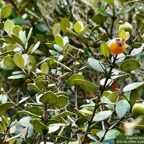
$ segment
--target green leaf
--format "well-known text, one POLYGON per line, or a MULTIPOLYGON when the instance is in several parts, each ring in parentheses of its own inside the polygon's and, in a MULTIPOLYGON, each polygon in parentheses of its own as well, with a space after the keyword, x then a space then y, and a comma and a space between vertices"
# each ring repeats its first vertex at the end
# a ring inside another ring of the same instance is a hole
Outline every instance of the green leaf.
POLYGON ((133 56, 135 56, 139 54, 143 51, 143 47, 139 47, 141 48, 135 48, 131 51, 130 55, 133 56))
POLYGON ((139 61, 138 61, 134 59, 129 59, 124 61, 123 61, 120 66, 120 69, 126 72, 130 72, 134 70, 139 68, 140 66, 140 65, 139 61))
POLYGON ((69 67, 58 61, 55 61, 56 63, 60 65, 67 70, 72 71, 69 67))
POLYGON ((38 92, 38 93, 42 93, 42 91, 34 84, 36 83, 29 83, 28 86, 29 87, 34 90, 38 92))
POLYGON ((52 119, 60 119, 61 117, 72 116, 76 114, 69 111, 65 111, 63 112, 58 114, 52 117, 52 119))
POLYGON ((107 42, 102 41, 100 46, 102 54, 107 58, 110 57, 110 54, 108 46, 106 43, 107 42))
POLYGON ((119 92, 117 91, 115 91, 111 93, 107 96, 108 99, 114 103, 116 103, 116 102, 118 95, 119 92))
POLYGON ((60 29, 60 24, 59 23, 55 23, 52 28, 52 32, 55 37, 57 35, 61 32, 59 31, 63 28, 60 29))
POLYGON ((4 59, 4 64, 9 67, 14 67, 15 65, 15 64, 11 55, 7 55, 9 56, 5 56, 4 59))
POLYGON ((5 6, 1 9, 1 18, 4 19, 9 17, 12 13, 12 5, 9 4, 5 6))
POLYGON ((114 4, 114 0, 104 0, 107 2, 111 5, 113 6, 114 4))
POLYGON ((84 79, 84 77, 82 75, 78 74, 74 74, 68 79, 67 83, 71 86, 77 85, 76 84, 76 79, 84 79))
POLYGON ((126 73, 122 74, 111 76, 111 79, 116 80, 114 79, 118 79, 127 78, 131 76, 129 73, 126 73))
POLYGON ((59 56, 60 55, 57 51, 51 50, 49 50, 50 54, 53 56, 59 56))
POLYGON ((116 105, 116 113, 120 119, 121 118, 126 114, 126 113, 130 111, 130 107, 131 108, 129 103, 125 100, 120 100, 116 105))
POLYGON ((29 55, 27 64, 28 74, 29 74, 33 71, 34 71, 36 66, 36 62, 33 56, 29 55))
POLYGON ((77 21, 74 25, 74 29, 77 33, 81 33, 81 32, 84 28, 84 24, 80 21, 77 21))
POLYGON ((24 45, 23 41, 20 39, 21 38, 14 34, 11 34, 12 40, 16 43, 17 43, 22 46, 24 45))
MULTIPOLYGON (((104 141, 112 139, 114 139, 119 135, 121 134, 118 130, 112 129, 110 130, 106 133, 106 135, 104 130, 97 132, 97 136, 101 139, 104 135, 105 134, 105 135, 103 143, 104 144, 106 143, 104 141)), ((109 144, 111 144, 110 142, 109 144)))
POLYGON ((20 31, 19 34, 19 36, 18 36, 23 43, 24 44, 26 44, 26 36, 25 31, 20 31))
POLYGON ((44 62, 40 67, 40 68, 43 73, 47 73, 49 70, 49 68, 47 62, 44 62))
POLYGON ((100 14, 95 14, 97 15, 93 15, 92 20, 97 24, 103 24, 107 19, 107 17, 100 14))
POLYGON ((82 36, 88 31, 89 27, 88 23, 86 26, 85 24, 85 26, 82 31, 81 30, 80 36, 82 36))
POLYGON ((41 116, 35 114, 28 111, 22 110, 24 111, 18 111, 17 114, 21 115, 25 114, 23 115, 28 115, 29 116, 30 115, 36 118, 41 118, 41 116))
POLYGON ((57 67, 57 61, 56 60, 51 58, 48 58, 44 60, 41 62, 45 61, 49 62, 48 63, 49 68, 52 69, 54 68, 55 70, 57 67))
POLYGON ((112 111, 108 110, 107 111, 103 111, 96 113, 93 119, 93 121, 102 121, 110 117, 112 113, 112 111))
POLYGON ((46 32, 48 29, 47 25, 45 24, 47 23, 38 23, 37 22, 36 27, 40 32, 46 32))
POLYGON ((137 3, 134 3, 132 6, 128 7, 120 12, 116 14, 116 17, 121 15, 125 15, 124 14, 129 12, 134 9, 137 5, 137 3))
POLYGON ((41 124, 40 120, 33 120, 32 124, 33 124, 35 130, 39 133, 43 135, 47 134, 48 132, 48 127, 42 123, 41 124))
POLYGON ((28 34, 26 42, 27 41, 28 42, 32 34, 33 28, 31 27, 28 34))
POLYGON ((25 64, 24 59, 21 54, 17 53, 16 53, 13 58, 14 62, 15 63, 17 67, 22 68, 24 68, 25 64))
POLYGON ((39 109, 41 108, 34 106, 36 107, 30 107, 28 110, 32 113, 36 114, 37 115, 42 115, 43 113, 42 109, 39 109))
POLYGON ((22 56, 24 60, 24 66, 26 66, 28 61, 29 55, 27 54, 23 54, 22 56))
POLYGON ((35 52, 39 47, 40 45, 40 41, 38 41, 35 45, 31 45, 29 49, 28 48, 28 53, 31 54, 35 52))
POLYGON ((33 127, 31 123, 29 122, 33 119, 31 118, 33 117, 27 116, 25 117, 24 117, 19 120, 19 124, 24 127, 27 127, 32 128, 33 127))
POLYGON ((4 70, 9 70, 13 69, 13 67, 9 67, 4 64, 4 60, 3 59, 0 63, 0 67, 4 70))
POLYGON ((56 107, 60 109, 61 108, 65 107, 68 103, 69 102, 68 97, 64 96, 60 96, 57 98, 57 102, 53 105, 56 107))
POLYGON ((101 103, 104 104, 105 104, 106 107, 110 109, 113 109, 114 108, 114 104, 116 103, 111 102, 110 99, 106 98, 108 97, 103 96, 101 99, 101 103))
POLYGON ((140 99, 140 96, 136 89, 135 89, 131 91, 130 96, 130 103, 132 107, 136 102, 136 101, 140 99))
POLYGON ((125 31, 123 29, 118 32, 118 37, 125 40, 125 42, 128 38, 125 31))
POLYGON ((19 37, 19 32, 22 31, 22 27, 18 26, 20 25, 15 25, 12 30, 12 33, 17 36, 19 37))
POLYGON ((67 18, 63 18, 60 22, 60 26, 63 32, 66 33, 67 31, 67 27, 69 30, 70 26, 70 23, 68 19, 67 18))
MULTIPOLYGON (((122 53, 117 55, 117 59, 115 63, 117 64, 122 62, 123 61, 124 61, 126 56, 122 53)), ((114 59, 114 58, 113 56, 111 59, 112 63, 114 59)))
POLYGON ((134 82, 136 83, 132 83, 128 85, 123 88, 123 92, 126 92, 139 88, 139 87, 144 85, 144 82, 134 82))
POLYGON ((107 17, 111 17, 111 15, 105 11, 105 10, 100 7, 96 6, 98 7, 95 7, 95 11, 103 16, 107 17))
POLYGON ((94 84, 87 81, 83 79, 75 79, 76 85, 80 85, 80 87, 84 90, 88 92, 96 92, 97 90, 97 86, 94 84))
POLYGON ((27 102, 28 98, 29 100, 29 95, 28 97, 25 97, 21 99, 18 103, 18 105, 23 104, 21 103, 27 102))
POLYGON ((13 106, 14 106, 14 104, 10 102, 6 102, 8 103, 0 104, 0 116, 1 116, 9 109, 13 106))
POLYGON ((66 125, 62 123, 58 123, 56 124, 52 124, 48 126, 49 132, 47 133, 53 133, 59 130, 60 126, 64 126, 66 125))
POLYGON ((15 25, 14 24, 11 20, 6 20, 4 24, 4 30, 6 31, 9 36, 11 36, 12 30, 13 29, 15 25))
POLYGON ((95 70, 101 72, 105 72, 105 68, 101 62, 93 58, 88 58, 88 64, 95 70))
POLYGON ((13 75, 8 77, 8 79, 17 79, 26 78, 26 75, 22 74, 16 74, 18 75, 13 75))
POLYGON ((52 105, 56 103, 57 101, 57 95, 50 91, 48 91, 48 92, 42 95, 39 100, 41 102, 44 104, 47 104, 52 105))
MULTIPOLYGON (((34 132, 33 128, 25 127, 27 128, 22 129, 20 133, 20 137, 23 138, 27 137, 28 138, 32 136, 34 132)), ((11 144, 10 142, 9 144, 11 144)), ((18 144, 18 141, 17 142, 18 144)))
POLYGON ((55 42, 61 47, 65 46, 64 45, 64 42, 62 37, 60 35, 56 35, 58 36, 55 36, 55 42))
POLYGON ((76 122, 77 125, 79 126, 84 124, 84 123, 88 121, 88 119, 83 113, 76 109, 75 108, 75 113, 80 117, 76 122))

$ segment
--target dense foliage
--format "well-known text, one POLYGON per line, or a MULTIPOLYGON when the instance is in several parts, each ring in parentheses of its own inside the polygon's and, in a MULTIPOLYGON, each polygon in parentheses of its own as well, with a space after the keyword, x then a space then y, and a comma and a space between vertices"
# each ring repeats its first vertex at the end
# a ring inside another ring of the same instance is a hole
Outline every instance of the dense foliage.
POLYGON ((144 14, 144 6, 143 2, 134 0, 37 0, 0 0, 1 13, 0 32, 1 35, 0 40, 0 88, 0 143, 4 144, 8 143, 25 144, 87 144, 114 144, 117 136, 122 135, 143 135, 144 126, 143 111, 143 88, 144 84, 143 77, 143 66, 144 56, 143 52, 144 30, 144 24, 143 20, 144 14), (114 38, 120 38, 126 42, 126 50, 122 53, 116 55, 109 50, 109 41, 114 38), (137 109, 137 103, 142 104, 137 109))

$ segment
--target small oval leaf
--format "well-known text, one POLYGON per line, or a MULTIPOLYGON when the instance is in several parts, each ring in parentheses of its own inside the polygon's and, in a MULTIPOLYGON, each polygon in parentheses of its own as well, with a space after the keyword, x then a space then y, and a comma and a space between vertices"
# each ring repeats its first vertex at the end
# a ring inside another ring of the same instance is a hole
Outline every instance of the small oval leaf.
POLYGON ((81 85, 79 86, 84 90, 88 92, 96 92, 97 90, 97 86, 94 84, 87 81, 83 79, 75 79, 77 85, 81 85))
POLYGON ((63 32, 66 33, 67 31, 67 27, 69 30, 70 26, 70 23, 68 19, 67 18, 63 18, 60 22, 60 26, 63 32))
POLYGON ((103 64, 99 61, 93 58, 88 58, 88 64, 95 70, 101 72, 105 72, 105 68, 103 64))
POLYGON ((24 59, 21 54, 17 53, 16 53, 13 58, 14 62, 15 63, 17 67, 22 68, 24 68, 25 64, 24 59))
POLYGON ((76 79, 84 79, 84 77, 82 75, 78 74, 74 74, 68 79, 67 83, 71 86, 77 85, 76 84, 76 79))
POLYGON ((48 127, 41 122, 39 121, 41 120, 34 120, 32 123, 34 127, 35 130, 41 134, 44 135, 48 133, 48 127))
POLYGON ((1 18, 4 19, 8 17, 12 14, 12 5, 9 4, 5 6, 1 9, 1 18))
POLYGON ((5 56, 4 59, 4 64, 9 67, 14 67, 15 65, 15 64, 11 55, 7 55, 9 56, 5 56))
POLYGON ((123 92, 126 92, 136 89, 141 86, 144 85, 144 82, 134 82, 136 83, 132 83, 128 85, 123 88, 123 92))
POLYGON ((57 102, 53 105, 56 107, 60 109, 61 108, 65 107, 68 103, 68 97, 64 96, 60 96, 57 98, 57 102))
POLYGON ((123 61, 120 66, 120 69, 126 72, 130 72, 134 70, 139 68, 140 66, 140 64, 137 60, 133 59, 130 59, 123 61))
POLYGON ((9 36, 11 36, 12 30, 13 29, 15 25, 14 24, 11 20, 6 20, 4 24, 4 30, 6 31, 9 36))
POLYGON ((78 33, 80 33, 84 28, 84 26, 82 22, 81 21, 77 21, 74 25, 74 30, 78 33))
POLYGON ((47 73, 49 69, 47 62, 44 62, 40 67, 40 68, 43 73, 47 73))
POLYGON ((130 111, 130 107, 131 108, 129 103, 125 100, 120 100, 116 105, 116 112, 119 118, 123 118, 121 117, 125 116, 126 113, 130 111))
POLYGON ((29 83, 28 86, 29 87, 34 90, 38 92, 38 93, 42 93, 42 91, 34 84, 36 83, 29 83))
POLYGON ((107 111, 103 111, 99 112, 96 114, 95 115, 93 119, 93 121, 102 121, 110 117, 112 113, 112 111, 108 110, 107 111))
POLYGON ((52 105, 56 103, 57 101, 57 97, 55 93, 54 95, 54 93, 49 91, 49 92, 46 93, 41 96, 39 100, 41 102, 44 104, 47 104, 52 105))
POLYGON ((105 44, 107 43, 103 41, 100 46, 102 54, 104 55, 104 57, 108 58, 110 55, 109 49, 107 44, 105 44))
POLYGON ((64 42, 62 37, 60 35, 56 35, 58 36, 55 36, 55 42, 61 47, 65 46, 64 45, 64 42))

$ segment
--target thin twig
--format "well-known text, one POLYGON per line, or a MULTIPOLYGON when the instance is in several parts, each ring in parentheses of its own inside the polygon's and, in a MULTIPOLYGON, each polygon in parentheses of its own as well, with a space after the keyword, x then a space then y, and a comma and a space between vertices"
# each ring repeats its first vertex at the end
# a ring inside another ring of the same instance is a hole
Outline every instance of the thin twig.
POLYGON ((110 33, 111 38, 112 38, 112 34, 114 25, 115 19, 116 21, 115 12, 115 7, 113 5, 113 10, 112 23, 110 33))
POLYGON ((95 115, 96 109, 100 106, 97 104, 100 100, 100 96, 98 96, 98 98, 95 104, 95 105, 91 118, 89 122, 88 120, 88 124, 85 134, 82 144, 85 144, 87 138, 88 132, 93 121, 93 119, 95 115))
POLYGON ((71 16, 72 19, 74 19, 72 20, 76 22, 77 21, 74 16, 72 10, 72 6, 69 1, 70 0, 66 0, 67 4, 68 5, 71 16))

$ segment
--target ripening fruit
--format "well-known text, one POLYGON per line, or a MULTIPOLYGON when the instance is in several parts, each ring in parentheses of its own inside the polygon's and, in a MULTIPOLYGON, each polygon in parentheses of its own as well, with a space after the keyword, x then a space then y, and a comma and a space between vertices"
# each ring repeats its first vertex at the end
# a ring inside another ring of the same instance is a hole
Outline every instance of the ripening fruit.
POLYGON ((126 48, 126 44, 124 40, 120 38, 115 38, 110 41, 108 46, 111 54, 120 54, 124 52, 126 48))
POLYGON ((134 117, 143 116, 144 116, 144 103, 135 103, 132 109, 132 114, 134 117))
POLYGON ((132 25, 129 23, 125 21, 126 22, 121 22, 120 20, 119 25, 120 23, 119 28, 119 30, 125 30, 127 33, 127 31, 131 33, 132 33, 133 29, 132 25))

